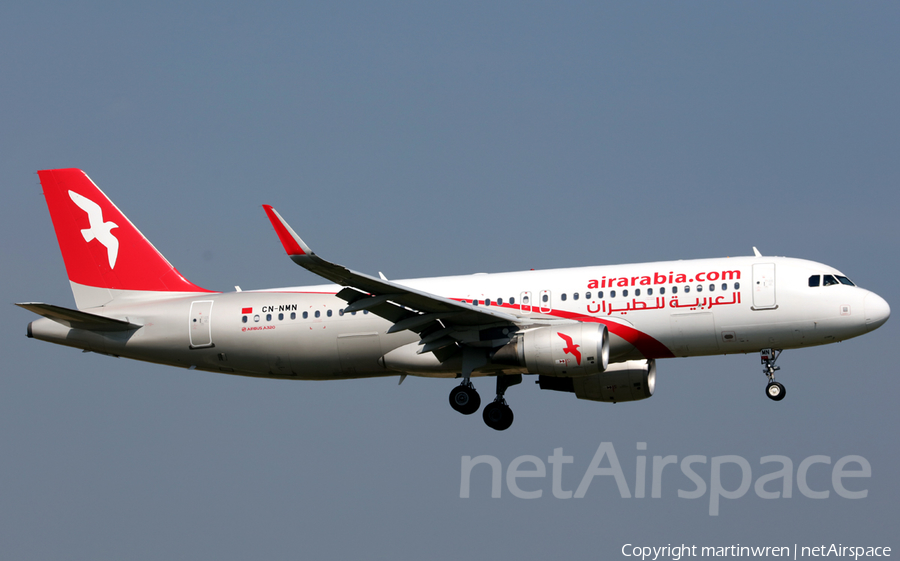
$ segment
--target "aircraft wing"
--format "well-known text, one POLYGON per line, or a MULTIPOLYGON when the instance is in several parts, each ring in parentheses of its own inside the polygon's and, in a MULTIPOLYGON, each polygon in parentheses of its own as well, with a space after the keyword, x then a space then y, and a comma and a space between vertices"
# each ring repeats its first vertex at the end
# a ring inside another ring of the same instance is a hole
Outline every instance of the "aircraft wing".
MULTIPOLYGON (((322 277, 345 287, 336 295, 349 303, 346 312, 367 310, 394 323, 388 333, 409 329, 423 336, 424 347, 420 352, 428 352, 459 341, 459 337, 449 337, 452 332, 469 331, 478 333, 486 329, 514 324, 519 318, 505 312, 487 307, 477 307, 354 271, 321 258, 312 251, 275 209, 268 205, 263 206, 289 257, 297 264, 322 277)), ((477 340, 485 340, 480 335, 477 340)))

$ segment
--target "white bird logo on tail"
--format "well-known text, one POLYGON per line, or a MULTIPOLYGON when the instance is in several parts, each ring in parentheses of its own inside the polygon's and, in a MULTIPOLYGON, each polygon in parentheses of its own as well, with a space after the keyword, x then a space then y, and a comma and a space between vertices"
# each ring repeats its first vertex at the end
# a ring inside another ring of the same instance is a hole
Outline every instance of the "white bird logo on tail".
POLYGON ((82 229, 81 232, 86 242, 96 239, 107 248, 110 269, 114 268, 117 256, 119 244, 118 240, 111 232, 111 228, 118 228, 117 224, 110 221, 104 222, 101 208, 98 204, 79 194, 69 190, 68 194, 75 204, 87 213, 90 223, 90 227, 86 229, 82 229))

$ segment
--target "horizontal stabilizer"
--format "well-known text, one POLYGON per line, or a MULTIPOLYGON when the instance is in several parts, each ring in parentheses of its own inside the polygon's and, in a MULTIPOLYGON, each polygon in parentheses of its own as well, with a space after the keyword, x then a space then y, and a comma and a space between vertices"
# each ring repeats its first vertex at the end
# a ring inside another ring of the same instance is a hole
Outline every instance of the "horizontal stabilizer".
POLYGON ((16 305, 71 328, 105 332, 114 331, 126 331, 138 329, 143 326, 124 321, 44 303, 17 303, 16 305))

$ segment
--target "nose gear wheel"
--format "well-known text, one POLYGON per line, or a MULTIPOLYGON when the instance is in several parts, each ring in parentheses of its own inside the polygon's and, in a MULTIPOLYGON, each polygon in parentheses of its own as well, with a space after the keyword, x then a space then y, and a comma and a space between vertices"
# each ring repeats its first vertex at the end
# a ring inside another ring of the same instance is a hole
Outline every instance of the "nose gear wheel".
POLYGON ((775 363, 783 351, 774 349, 764 349, 760 351, 761 362, 763 366, 763 371, 769 381, 766 387, 766 394, 771 400, 778 401, 783 400, 786 394, 786 389, 782 384, 775 381, 775 372, 781 369, 775 363))

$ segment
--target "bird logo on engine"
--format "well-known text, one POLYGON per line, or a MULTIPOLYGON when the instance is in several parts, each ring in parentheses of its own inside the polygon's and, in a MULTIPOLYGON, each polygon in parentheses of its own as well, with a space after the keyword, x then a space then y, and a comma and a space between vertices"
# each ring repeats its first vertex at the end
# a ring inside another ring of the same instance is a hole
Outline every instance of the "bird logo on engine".
POLYGON ((571 354, 575 357, 577 365, 580 366, 582 354, 578 349, 580 345, 574 344, 573 338, 560 332, 556 333, 564 340, 567 346, 563 348, 564 353, 571 354))

